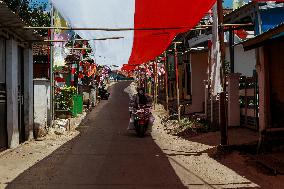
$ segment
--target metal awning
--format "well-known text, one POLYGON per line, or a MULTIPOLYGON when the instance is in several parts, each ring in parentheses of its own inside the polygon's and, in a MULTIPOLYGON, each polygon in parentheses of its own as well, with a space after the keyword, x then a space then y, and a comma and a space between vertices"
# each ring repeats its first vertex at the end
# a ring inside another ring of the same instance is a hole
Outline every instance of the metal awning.
POLYGON ((282 34, 284 31, 284 22, 276 27, 267 31, 267 32, 262 33, 262 34, 257 36, 244 42, 240 44, 242 44, 245 50, 245 51, 253 49, 264 45, 266 42, 276 38, 284 36, 282 34))
POLYGON ((33 30, 27 30, 23 28, 26 26, 26 25, 22 19, 19 16, 12 12, 4 2, 0 0, 0 32, 2 29, 2 34, 4 31, 14 35, 21 41, 25 42, 34 41, 38 41, 43 40, 42 37, 37 34, 35 34, 33 30))
MULTIPOLYGON (((227 13, 224 17, 224 23, 226 24, 241 24, 236 28, 241 29, 251 30, 254 31, 254 25, 251 17, 256 8, 255 7, 259 5, 258 3, 254 2, 249 2, 249 3, 231 12, 227 13)), ((198 46, 207 46, 208 40, 212 39, 212 33, 211 28, 208 28, 205 34, 198 35, 188 40, 189 46, 190 48, 198 46)), ((225 42, 229 41, 227 40, 228 36, 225 36, 225 42)), ((235 41, 236 41, 240 40, 236 38, 235 41)), ((225 31, 230 29, 228 27, 225 31)))
POLYGON ((224 16, 224 23, 248 23, 252 22, 251 17, 253 13, 258 5, 256 2, 249 2, 249 3, 239 8, 224 16))
POLYGON ((203 45, 207 46, 208 45, 208 41, 212 39, 212 34, 203 34, 201 35, 200 35, 196 37, 189 40, 188 41, 189 47, 191 48, 195 47, 199 45, 203 45))

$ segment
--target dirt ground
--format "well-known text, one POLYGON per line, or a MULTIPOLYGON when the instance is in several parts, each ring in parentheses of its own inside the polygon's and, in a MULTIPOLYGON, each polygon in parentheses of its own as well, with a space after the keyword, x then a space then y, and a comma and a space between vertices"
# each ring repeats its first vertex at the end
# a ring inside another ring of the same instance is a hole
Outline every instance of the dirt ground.
MULTIPOLYGON (((173 164, 178 163, 183 169, 196 175, 211 187, 216 188, 255 188, 280 189, 284 188, 284 175, 278 175, 276 176, 256 162, 254 156, 235 150, 230 150, 227 152, 221 154, 217 147, 220 142, 220 132, 212 132, 199 134, 191 137, 181 137, 170 135, 166 129, 165 126, 160 123, 161 119, 166 113, 162 106, 160 104, 154 112, 156 119, 155 125, 153 128, 152 135, 155 140, 167 155, 173 164)), ((256 132, 243 128, 233 128, 229 130, 229 137, 231 145, 249 144, 258 140, 258 135, 256 132)), ((186 184, 186 181, 182 182, 186 184)))

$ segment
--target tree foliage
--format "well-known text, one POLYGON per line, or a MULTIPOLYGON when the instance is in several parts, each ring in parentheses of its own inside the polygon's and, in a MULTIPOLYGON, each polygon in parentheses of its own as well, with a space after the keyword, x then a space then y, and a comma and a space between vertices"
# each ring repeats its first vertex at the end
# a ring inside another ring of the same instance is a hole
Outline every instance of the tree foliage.
MULTIPOLYGON (((27 25, 31 26, 44 27, 50 26, 50 17, 49 12, 46 11, 47 7, 47 4, 41 2, 29 0, 4 0, 4 1, 12 11, 16 13, 19 17, 23 19, 27 25)), ((37 33, 43 36, 47 36, 47 30, 38 30, 37 33)))

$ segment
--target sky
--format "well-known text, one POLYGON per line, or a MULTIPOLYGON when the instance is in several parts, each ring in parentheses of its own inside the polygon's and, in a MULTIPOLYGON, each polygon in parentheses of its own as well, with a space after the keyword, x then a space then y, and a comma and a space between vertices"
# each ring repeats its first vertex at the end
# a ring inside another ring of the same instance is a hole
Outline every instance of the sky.
MULTIPOLYGON (((232 1, 234 0, 224 0, 224 6, 227 7, 231 7, 232 5, 232 1)), ((36 2, 34 1, 42 2, 46 2, 47 4, 48 0, 32 0, 32 1, 36 2)))
POLYGON ((225 0, 224 2, 224 6, 227 7, 231 7, 232 5, 232 1, 234 0, 225 0))

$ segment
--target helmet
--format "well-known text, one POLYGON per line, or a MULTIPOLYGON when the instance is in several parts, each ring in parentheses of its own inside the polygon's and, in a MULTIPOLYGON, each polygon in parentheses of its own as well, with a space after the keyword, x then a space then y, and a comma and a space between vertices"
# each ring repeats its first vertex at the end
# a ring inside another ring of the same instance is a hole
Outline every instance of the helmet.
POLYGON ((137 88, 137 90, 138 94, 143 95, 145 94, 145 88, 141 87, 139 88, 137 88))

